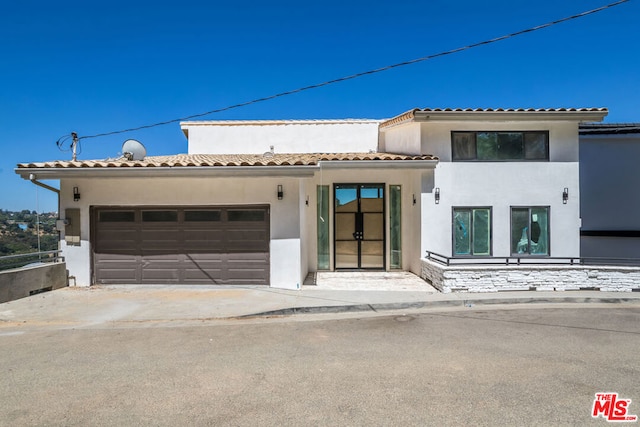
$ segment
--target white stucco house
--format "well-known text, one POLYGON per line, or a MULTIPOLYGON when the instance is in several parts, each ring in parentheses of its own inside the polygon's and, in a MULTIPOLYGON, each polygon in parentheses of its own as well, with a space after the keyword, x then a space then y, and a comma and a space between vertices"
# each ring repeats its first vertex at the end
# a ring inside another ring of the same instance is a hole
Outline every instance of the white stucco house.
POLYGON ((56 179, 60 180, 60 217, 66 222, 60 238, 69 271, 78 285, 109 284, 251 284, 298 290, 309 272, 351 270, 412 271, 445 292, 460 290, 490 290, 544 287, 548 277, 559 277, 559 267, 574 274, 571 264, 580 257, 579 123, 601 121, 608 112, 602 108, 550 109, 415 109, 387 120, 192 121, 180 123, 188 142, 188 154, 152 156, 139 160, 85 160, 19 164, 15 172, 27 180, 56 179), (489 270, 491 285, 483 278, 489 270))

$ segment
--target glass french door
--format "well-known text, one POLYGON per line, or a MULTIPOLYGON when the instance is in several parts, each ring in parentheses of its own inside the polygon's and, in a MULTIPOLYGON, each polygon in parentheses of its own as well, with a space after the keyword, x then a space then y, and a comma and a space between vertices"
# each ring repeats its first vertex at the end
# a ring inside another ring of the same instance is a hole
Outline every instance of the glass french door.
POLYGON ((385 203, 384 184, 335 184, 334 189, 334 254, 334 269, 385 269, 385 214, 384 209, 385 203))

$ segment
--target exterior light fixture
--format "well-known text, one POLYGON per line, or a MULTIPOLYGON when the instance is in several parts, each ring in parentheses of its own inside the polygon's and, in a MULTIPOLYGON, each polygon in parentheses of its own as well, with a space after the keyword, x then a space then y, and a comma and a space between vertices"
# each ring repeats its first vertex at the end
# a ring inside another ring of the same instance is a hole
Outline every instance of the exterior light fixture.
POLYGON ((435 191, 434 195, 435 199, 435 204, 439 204, 440 202, 440 189, 438 186, 436 189, 435 187, 435 191))
POLYGON ((412 201, 413 205, 416 205, 416 198, 415 194, 413 194, 413 198, 412 201))
POLYGON ((568 188, 564 188, 562 195, 563 204, 567 204, 569 197, 569 192, 568 188))
POLYGON ((307 194, 305 202, 306 206, 309 206, 309 197, 307 194))
POLYGON ((73 200, 77 202, 78 201, 80 200, 80 195, 78 187, 73 187, 73 200))
POLYGON ((283 198, 283 186, 279 184, 278 186, 277 184, 277 196, 278 200, 282 200, 283 198))

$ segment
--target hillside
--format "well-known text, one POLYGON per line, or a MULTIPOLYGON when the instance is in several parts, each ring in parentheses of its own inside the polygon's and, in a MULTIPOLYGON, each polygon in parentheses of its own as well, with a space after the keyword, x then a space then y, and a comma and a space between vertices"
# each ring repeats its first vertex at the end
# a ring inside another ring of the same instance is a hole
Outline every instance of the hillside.
MULTIPOLYGON (((2 256, 34 252, 38 252, 38 237, 37 216, 35 211, 24 210, 19 212, 0 210, 0 257, 2 256)), ((57 213, 41 213, 39 217, 40 251, 58 250, 58 232, 55 228, 55 222, 57 218, 57 213)))

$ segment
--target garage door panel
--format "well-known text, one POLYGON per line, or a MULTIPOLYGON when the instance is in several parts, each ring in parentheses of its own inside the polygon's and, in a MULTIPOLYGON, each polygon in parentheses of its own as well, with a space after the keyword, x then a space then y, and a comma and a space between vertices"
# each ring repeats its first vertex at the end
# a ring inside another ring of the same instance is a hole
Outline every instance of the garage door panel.
POLYGON ((150 266, 146 267, 142 270, 142 282, 148 284, 181 284, 179 273, 179 271, 171 268, 154 268, 150 266))
POLYGON ((103 229, 98 232, 98 237, 101 242, 106 241, 121 241, 128 240, 135 241, 139 239, 138 230, 134 229, 119 229, 103 229))
POLYGON ((234 278, 231 278, 227 280, 225 284, 230 285, 245 285, 249 286, 254 285, 268 285, 268 282, 262 278, 255 278, 238 277, 234 278))
POLYGON ((125 251, 130 250, 135 250, 138 242, 137 234, 135 232, 118 230, 114 232, 108 231, 102 231, 98 233, 96 237, 98 244, 95 249, 102 250, 108 250, 112 252, 115 250, 121 250, 125 251))
POLYGON ((208 229, 198 229, 194 230, 188 229, 183 232, 185 242, 190 242, 194 241, 201 242, 199 241, 223 242, 225 235, 225 230, 219 229, 214 230, 208 229))
POLYGON ((268 207, 234 207, 210 208, 206 207, 132 208, 94 208, 92 219, 94 223, 94 273, 96 283, 145 284, 241 284, 268 285, 269 271, 269 222, 268 207))
POLYGON ((188 268, 184 270, 185 277, 184 275, 185 280, 191 282, 196 281, 207 282, 207 284, 223 284, 223 279, 221 278, 223 270, 219 268, 218 269, 212 268, 205 269, 203 270, 195 268, 188 268))
POLYGON ((108 274, 103 279, 101 283, 104 284, 124 284, 135 283, 138 281, 137 268, 130 269, 116 268, 110 268, 108 274))
POLYGON ((101 283, 108 284, 131 283, 136 283, 139 279, 139 275, 140 265, 135 256, 130 256, 126 257, 121 255, 106 254, 100 261, 97 267, 104 272, 101 283))
POLYGON ((121 247, 118 245, 112 244, 110 245, 101 245, 100 252, 100 257, 102 258, 108 255, 120 256, 123 259, 128 259, 135 256, 139 254, 139 249, 133 244, 129 245, 126 247, 121 247))
POLYGON ((249 263, 262 262, 267 262, 269 258, 265 252, 259 251, 255 251, 255 248, 254 251, 250 251, 235 253, 228 253, 227 258, 228 262, 234 262, 237 264, 245 262, 249 263))
POLYGON ((227 247, 234 250, 240 250, 245 249, 249 251, 261 250, 260 251, 268 250, 268 246, 267 233, 253 230, 232 230, 228 232, 227 241, 227 247))
POLYGON ((128 254, 136 253, 140 250, 137 246, 137 242, 133 241, 124 241, 122 242, 103 242, 98 249, 102 253, 110 253, 119 254, 117 253, 128 254))
POLYGON ((181 241, 181 232, 178 230, 141 230, 141 239, 144 246, 152 246, 159 243, 173 243, 176 247, 175 243, 181 241))
POLYGON ((109 263, 114 266, 116 263, 120 263, 124 265, 128 264, 135 265, 139 264, 139 259, 137 251, 128 251, 130 252, 108 253, 100 253, 100 262, 105 264, 109 263))
POLYGON ((185 262, 187 265, 192 264, 199 267, 220 266, 224 262, 224 258, 225 254, 188 254, 185 258, 185 262))
POLYGON ((205 231, 187 231, 184 235, 184 247, 186 252, 195 251, 195 252, 210 251, 214 253, 224 252, 224 232, 221 230, 207 230, 205 231))

